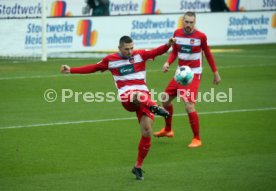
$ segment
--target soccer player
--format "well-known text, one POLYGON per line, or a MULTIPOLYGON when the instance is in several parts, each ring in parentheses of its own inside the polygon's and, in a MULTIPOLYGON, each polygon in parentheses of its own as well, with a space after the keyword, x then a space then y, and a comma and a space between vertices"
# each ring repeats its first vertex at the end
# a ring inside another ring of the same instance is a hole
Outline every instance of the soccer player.
POLYGON ((207 59, 209 65, 214 75, 214 84, 218 84, 221 80, 220 76, 218 71, 213 57, 207 44, 207 39, 206 35, 195 28, 196 16, 194 12, 185 12, 183 19, 183 28, 177 29, 174 33, 174 37, 176 41, 170 54, 162 69, 164 73, 167 72, 171 64, 178 58, 178 67, 185 65, 190 67, 194 73, 194 78, 191 84, 184 86, 177 84, 174 79, 171 80, 165 90, 168 96, 169 95, 168 99, 162 99, 165 100, 162 104, 165 109, 171 113, 169 117, 165 119, 165 127, 158 132, 153 133, 155 137, 174 137, 174 132, 172 126, 173 107, 172 102, 176 96, 180 96, 183 100, 185 104, 185 107, 193 134, 193 138, 191 142, 187 147, 193 148, 202 146, 202 143, 199 132, 199 118, 195 107, 198 90, 200 84, 202 69, 202 60, 203 51, 207 59))
POLYGON ((120 38, 118 49, 119 47, 119 52, 108 55, 96 64, 92 64, 80 67, 70 67, 67 65, 61 65, 61 73, 69 73, 73 74, 77 73, 81 74, 92 73, 99 71, 103 72, 109 70, 112 74, 123 106, 127 111, 134 112, 135 110, 142 133, 138 147, 138 155, 136 163, 131 172, 136 176, 137 180, 143 180, 143 172, 141 168, 144 160, 149 152, 151 145, 152 126, 155 114, 165 117, 169 117, 169 113, 163 108, 159 106, 153 101, 152 101, 145 81, 146 67, 146 61, 149 59, 154 59, 156 56, 164 54, 171 46, 175 41, 174 37, 169 39, 168 43, 151 50, 134 50, 133 40, 128 36, 124 36, 120 38))

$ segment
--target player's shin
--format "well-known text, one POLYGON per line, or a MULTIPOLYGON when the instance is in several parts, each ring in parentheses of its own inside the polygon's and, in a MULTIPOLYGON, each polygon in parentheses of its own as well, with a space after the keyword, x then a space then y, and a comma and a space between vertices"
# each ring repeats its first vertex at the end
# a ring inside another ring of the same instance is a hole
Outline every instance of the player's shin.
POLYGON ((189 121, 193 132, 194 138, 195 139, 196 139, 200 140, 199 129, 199 119, 198 115, 196 111, 190 113, 188 113, 189 121))
POLYGON ((170 116, 166 118, 165 117, 165 122, 166 126, 165 127, 165 131, 169 132, 170 131, 172 130, 172 120, 173 110, 174 112, 173 107, 173 106, 171 103, 170 105, 163 107, 169 112, 170 116))
POLYGON ((150 135, 149 137, 142 136, 139 143, 138 150, 138 154, 137 161, 135 167, 137 168, 141 168, 142 165, 144 160, 146 157, 150 149, 151 145, 151 139, 150 135))

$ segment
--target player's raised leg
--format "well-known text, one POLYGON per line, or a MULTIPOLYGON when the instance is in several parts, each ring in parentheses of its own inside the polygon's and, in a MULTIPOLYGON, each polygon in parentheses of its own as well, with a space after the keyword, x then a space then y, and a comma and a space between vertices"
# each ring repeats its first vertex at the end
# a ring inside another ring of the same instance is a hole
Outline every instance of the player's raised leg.
POLYGON ((134 100, 133 102, 141 106, 139 107, 149 108, 149 110, 153 113, 164 117, 167 118, 169 117, 169 112, 163 108, 159 106, 153 101, 151 99, 150 95, 148 93, 142 92, 137 91, 132 94, 132 99, 134 100))

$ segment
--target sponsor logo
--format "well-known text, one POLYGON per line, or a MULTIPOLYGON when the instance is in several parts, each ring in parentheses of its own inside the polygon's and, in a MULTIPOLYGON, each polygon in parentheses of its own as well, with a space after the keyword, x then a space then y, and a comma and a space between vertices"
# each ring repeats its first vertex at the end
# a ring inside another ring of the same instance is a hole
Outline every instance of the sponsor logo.
POLYGON ((270 25, 270 19, 273 19, 264 15, 256 16, 243 15, 239 16, 233 16, 229 17, 227 33, 227 39, 232 41, 235 40, 263 40, 267 39, 270 25))
POLYGON ((209 1, 207 0, 181 0, 181 1, 179 0, 179 9, 180 11, 184 11, 184 12, 188 11, 203 12, 210 11, 209 5, 209 1))
POLYGON ((136 45, 143 44, 144 47, 145 45, 146 44, 155 43, 158 41, 162 43, 164 43, 163 39, 167 39, 166 40, 172 36, 173 36, 173 30, 175 29, 176 23, 174 20, 169 17, 161 20, 154 20, 149 18, 146 20, 142 21, 141 19, 133 20, 132 23, 131 31, 130 35, 133 40, 135 40, 136 44, 136 45), (152 40, 156 41, 154 42, 150 41, 152 40))
POLYGON ((51 16, 56 17, 60 17, 71 16, 71 13, 69 12, 66 13, 66 9, 67 5, 65 1, 55 1, 52 3, 51 12, 51 16))
POLYGON ((240 7, 239 8, 240 0, 227 0, 227 2, 226 2, 229 9, 234 12, 239 11, 240 7))
POLYGON ((139 12, 139 3, 135 3, 131 1, 123 3, 116 3, 116 1, 112 1, 110 2, 110 6, 109 8, 112 15, 125 14, 136 14, 134 13, 138 14, 139 12))
POLYGON ((94 46, 97 42, 98 36, 98 32, 96 30, 92 30, 92 24, 93 24, 91 20, 80 20, 78 24, 77 35, 82 36, 83 36, 83 38, 82 42, 83 46, 94 46))
POLYGON ((276 5, 276 1, 274 0, 263 0, 262 3, 262 8, 265 9, 273 10, 274 9, 275 11, 276 5))
POLYGON ((6 1, 8 0, 4 1, 3 0, 1 1, 0 2, 0 18, 4 18, 21 17, 40 17, 42 13, 42 10, 41 1, 34 1, 36 2, 28 1, 6 1))
POLYGON ((274 14, 273 15, 271 20, 272 20, 271 26, 273 27, 271 28, 276 28, 276 13, 274 14))
POLYGON ((119 73, 121 76, 134 73, 135 72, 134 67, 132 64, 130 65, 126 65, 118 68, 119 72, 119 73))
MULTIPOLYGON (((75 25, 67 21, 64 21, 64 23, 56 23, 50 24, 49 22, 46 26, 47 38, 47 44, 49 49, 54 48, 65 48, 67 49, 71 47, 73 42, 75 30, 75 25)), ((28 49, 36 49, 41 48, 42 40, 41 34, 42 30, 41 24, 37 23, 32 23, 32 22, 28 24, 27 25, 25 39, 25 48, 28 49)))
POLYGON ((156 10, 156 0, 143 0, 142 7, 142 14, 159 14, 160 12, 160 10, 156 10))
POLYGON ((181 53, 191 53, 192 51, 192 47, 187 45, 181 45, 180 50, 181 53))

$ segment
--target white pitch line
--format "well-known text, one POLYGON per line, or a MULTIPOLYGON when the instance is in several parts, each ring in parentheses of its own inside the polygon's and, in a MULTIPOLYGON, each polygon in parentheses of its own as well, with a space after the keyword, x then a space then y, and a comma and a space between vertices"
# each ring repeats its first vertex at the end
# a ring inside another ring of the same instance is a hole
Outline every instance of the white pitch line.
MULTIPOLYGON (((254 55, 251 54, 247 55, 235 55, 235 59, 236 57, 243 58, 275 58, 276 56, 274 55, 264 55, 262 56, 258 55, 254 55)), ((229 55, 231 54, 218 54, 220 55, 215 55, 215 57, 232 57, 233 59, 233 54, 229 55)))
POLYGON ((220 66, 219 69, 225 69, 234 68, 232 69, 237 68, 241 68, 256 67, 261 67, 272 66, 276 66, 276 63, 266 63, 264 64, 260 64, 248 65, 250 64, 236 65, 220 66))
MULTIPOLYGON (((43 75, 27 76, 23 76, 7 77, 1 77, 0 80, 11 80, 26 79, 31 79, 44 78, 48 78, 63 77, 68 77, 71 75, 56 74, 52 74, 54 75, 43 75)), ((80 74, 74 74, 74 76, 80 76, 80 74)), ((84 74, 81 76, 90 75, 88 74, 84 74)), ((97 72, 96 74, 98 74, 97 72)), ((95 75, 94 73, 93 75, 95 75)))
MULTIPOLYGON (((12 80, 25 79, 29 79, 46 78, 63 77, 68 77, 72 75, 52 74, 54 75, 42 75, 28 76, 24 76, 6 77, 0 77, 0 80, 12 80)), ((244 65, 236 65, 220 66, 219 69, 240 68, 257 67, 275 66, 276 66, 276 63, 268 63, 264 64, 244 65)), ((92 75, 90 76, 97 75, 103 75, 108 73, 95 73, 93 74, 75 74, 71 76, 79 76, 92 75)), ((148 74, 150 72, 162 72, 161 67, 160 69, 148 70, 147 69, 148 74)))
MULTIPOLYGON (((61 122, 50 123, 38 124, 24 125, 12 126, 0 127, 0 130, 9 129, 25 128, 30 127, 36 127, 62 125, 78 124, 89 123, 93 123, 108 122, 112 121, 131 120, 135 120, 138 118, 134 117, 128 117, 124 118, 112 118, 108 119, 90 120, 75 121, 61 122)), ((233 113, 246 112, 250 112, 265 111, 276 110, 276 107, 270 107, 268 108, 245 109, 228 110, 216 111, 200 112, 197 114, 201 115, 220 114, 233 113)), ((181 114, 175 114, 173 115, 177 117, 180 116, 185 116, 188 114, 184 113, 179 113, 181 114)))

